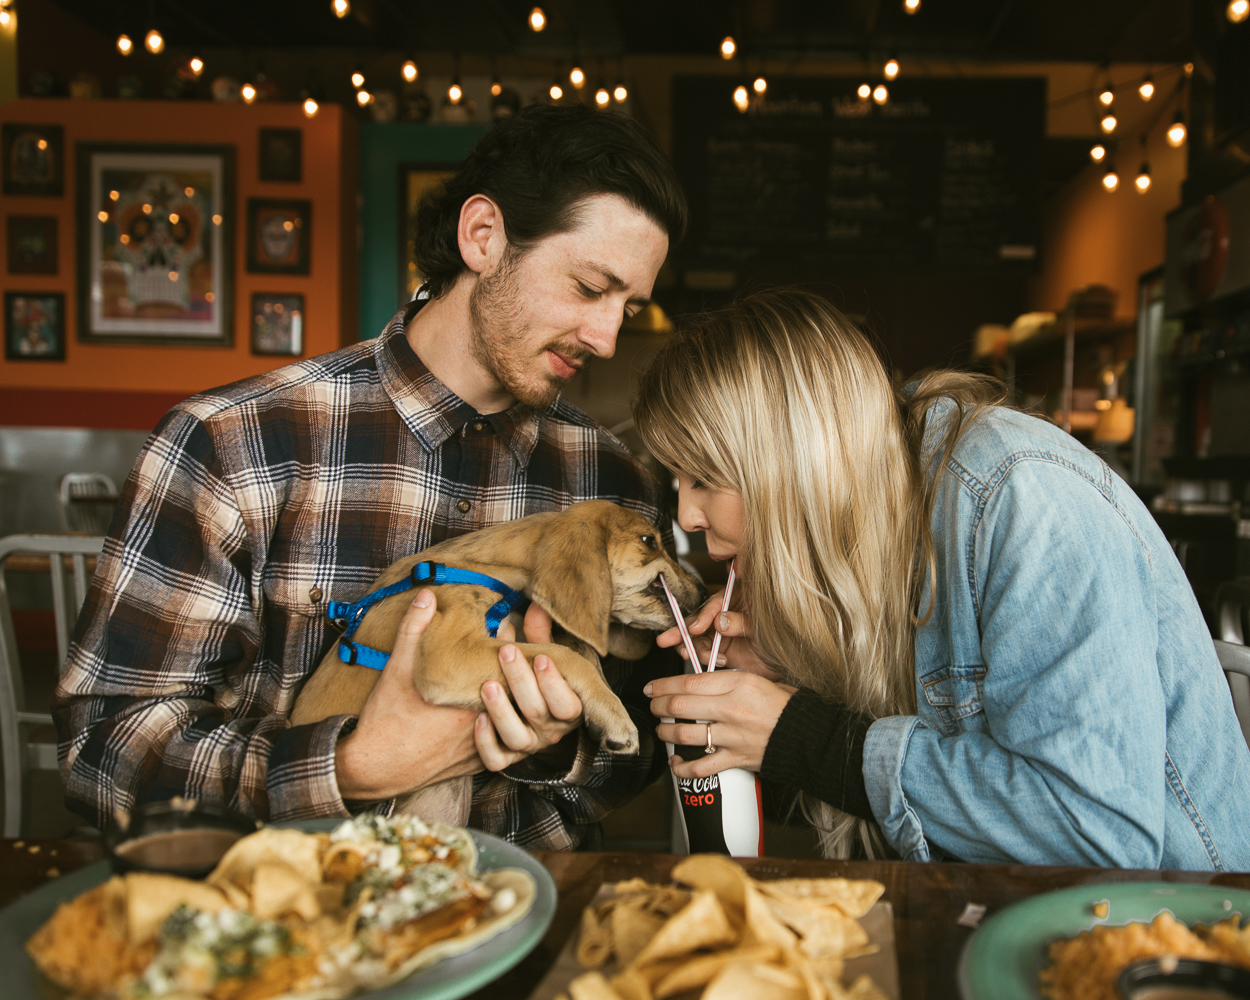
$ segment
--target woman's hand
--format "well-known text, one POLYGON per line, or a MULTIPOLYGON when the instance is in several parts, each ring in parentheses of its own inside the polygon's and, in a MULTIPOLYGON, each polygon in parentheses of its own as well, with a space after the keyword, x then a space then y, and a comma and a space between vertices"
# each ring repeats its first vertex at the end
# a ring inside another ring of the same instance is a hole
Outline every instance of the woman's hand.
POLYGON ((663 741, 677 745, 705 746, 708 738, 707 722, 711 722, 711 741, 718 751, 688 762, 675 755, 669 758, 673 771, 680 778, 706 777, 735 766, 759 772, 769 739, 795 688, 775 682, 752 672, 719 671, 656 679, 644 687, 644 694, 651 699, 651 712, 658 717, 705 720, 693 723, 663 723, 657 727, 657 735, 663 741))
MULTIPOLYGON (((508 690, 494 680, 483 684, 481 693, 487 711, 476 717, 474 739, 479 756, 488 771, 499 771, 534 753, 556 744, 569 732, 582 724, 582 704, 547 655, 537 655, 532 668, 518 648, 510 644, 500 648, 499 661, 508 684, 508 690), (514 707, 508 693, 509 688, 516 703, 514 707)), ((523 628, 526 642, 551 643, 552 617, 534 602, 526 612, 523 628)), ((498 630, 497 636, 510 642, 515 639, 515 629, 505 621, 498 630)))
MULTIPOLYGON (((777 675, 760 657, 749 630, 749 613, 743 605, 742 589, 738 588, 731 600, 730 611, 721 612, 724 595, 723 589, 712 595, 698 613, 686 622, 702 664, 706 666, 715 632, 719 632, 723 637, 719 648, 716 667, 747 671, 769 679, 776 679, 777 675)), ((657 644, 663 648, 676 646, 682 659, 689 659, 677 625, 657 636, 657 644)))

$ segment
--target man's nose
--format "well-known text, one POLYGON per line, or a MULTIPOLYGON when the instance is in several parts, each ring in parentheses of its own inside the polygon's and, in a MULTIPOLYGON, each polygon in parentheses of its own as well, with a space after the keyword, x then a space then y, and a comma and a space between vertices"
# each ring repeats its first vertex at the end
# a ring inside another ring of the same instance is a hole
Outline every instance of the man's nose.
POLYGON ((622 313, 619 306, 614 308, 610 304, 605 308, 598 309, 579 327, 578 338, 596 356, 607 359, 614 355, 618 336, 622 320, 622 313))

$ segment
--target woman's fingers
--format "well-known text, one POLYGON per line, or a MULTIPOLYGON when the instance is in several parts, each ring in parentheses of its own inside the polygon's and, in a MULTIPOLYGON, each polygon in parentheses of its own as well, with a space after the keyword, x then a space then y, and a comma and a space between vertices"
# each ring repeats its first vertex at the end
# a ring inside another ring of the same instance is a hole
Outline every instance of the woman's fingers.
POLYGON ((715 631, 726 637, 750 636, 748 621, 746 613, 732 611, 718 612, 713 621, 715 631))

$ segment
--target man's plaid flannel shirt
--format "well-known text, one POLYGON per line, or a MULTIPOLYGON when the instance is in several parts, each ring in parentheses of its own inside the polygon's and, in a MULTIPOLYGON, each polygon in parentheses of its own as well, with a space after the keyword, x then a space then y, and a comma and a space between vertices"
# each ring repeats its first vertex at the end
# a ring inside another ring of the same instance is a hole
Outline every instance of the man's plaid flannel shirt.
MULTIPOLYGON (((300 690, 338 634, 323 614, 328 601, 357 600, 388 563, 453 536, 587 499, 606 498, 641 513, 672 539, 658 484, 618 441, 563 399, 538 412, 518 404, 503 413, 480 415, 428 372, 403 335, 416 303, 398 314, 381 337, 193 397, 171 410, 150 437, 125 487, 54 701, 67 803, 100 827, 135 804, 180 795, 221 803, 266 821, 349 815, 333 774, 335 743, 356 721, 347 715, 293 728, 286 719, 300 690)), ((531 758, 500 774, 482 773, 475 779, 472 825, 533 849, 593 848, 600 843, 599 819, 643 789, 660 761, 639 675, 666 672, 653 655, 651 670, 604 667, 639 728, 643 752, 637 757, 612 757, 590 743, 583 728, 565 739, 555 757, 531 758)))

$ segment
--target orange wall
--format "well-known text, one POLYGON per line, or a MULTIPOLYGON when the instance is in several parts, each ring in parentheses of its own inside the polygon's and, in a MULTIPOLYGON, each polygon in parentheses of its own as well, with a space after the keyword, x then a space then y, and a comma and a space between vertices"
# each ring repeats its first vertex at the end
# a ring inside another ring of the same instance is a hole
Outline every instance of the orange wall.
POLYGON ((65 189, 61 198, 0 196, 0 215, 54 215, 58 217, 58 273, 54 275, 13 275, 0 263, 0 289, 65 292, 66 296, 66 358, 65 362, 0 361, 0 387, 186 395, 279 367, 293 359, 253 355, 250 350, 250 309, 252 292, 299 292, 305 296, 304 358, 327 352, 355 339, 356 123, 337 106, 325 106, 310 120, 296 103, 223 104, 199 102, 46 99, 23 98, 0 106, 0 122, 61 123, 65 130, 65 189), (227 143, 236 147, 234 334, 232 347, 86 344, 77 341, 75 141, 227 143), (246 273, 246 203, 252 197, 311 199, 313 205, 310 274, 305 276, 246 273), (297 184, 258 181, 258 131, 263 125, 303 129, 303 181, 297 184))

